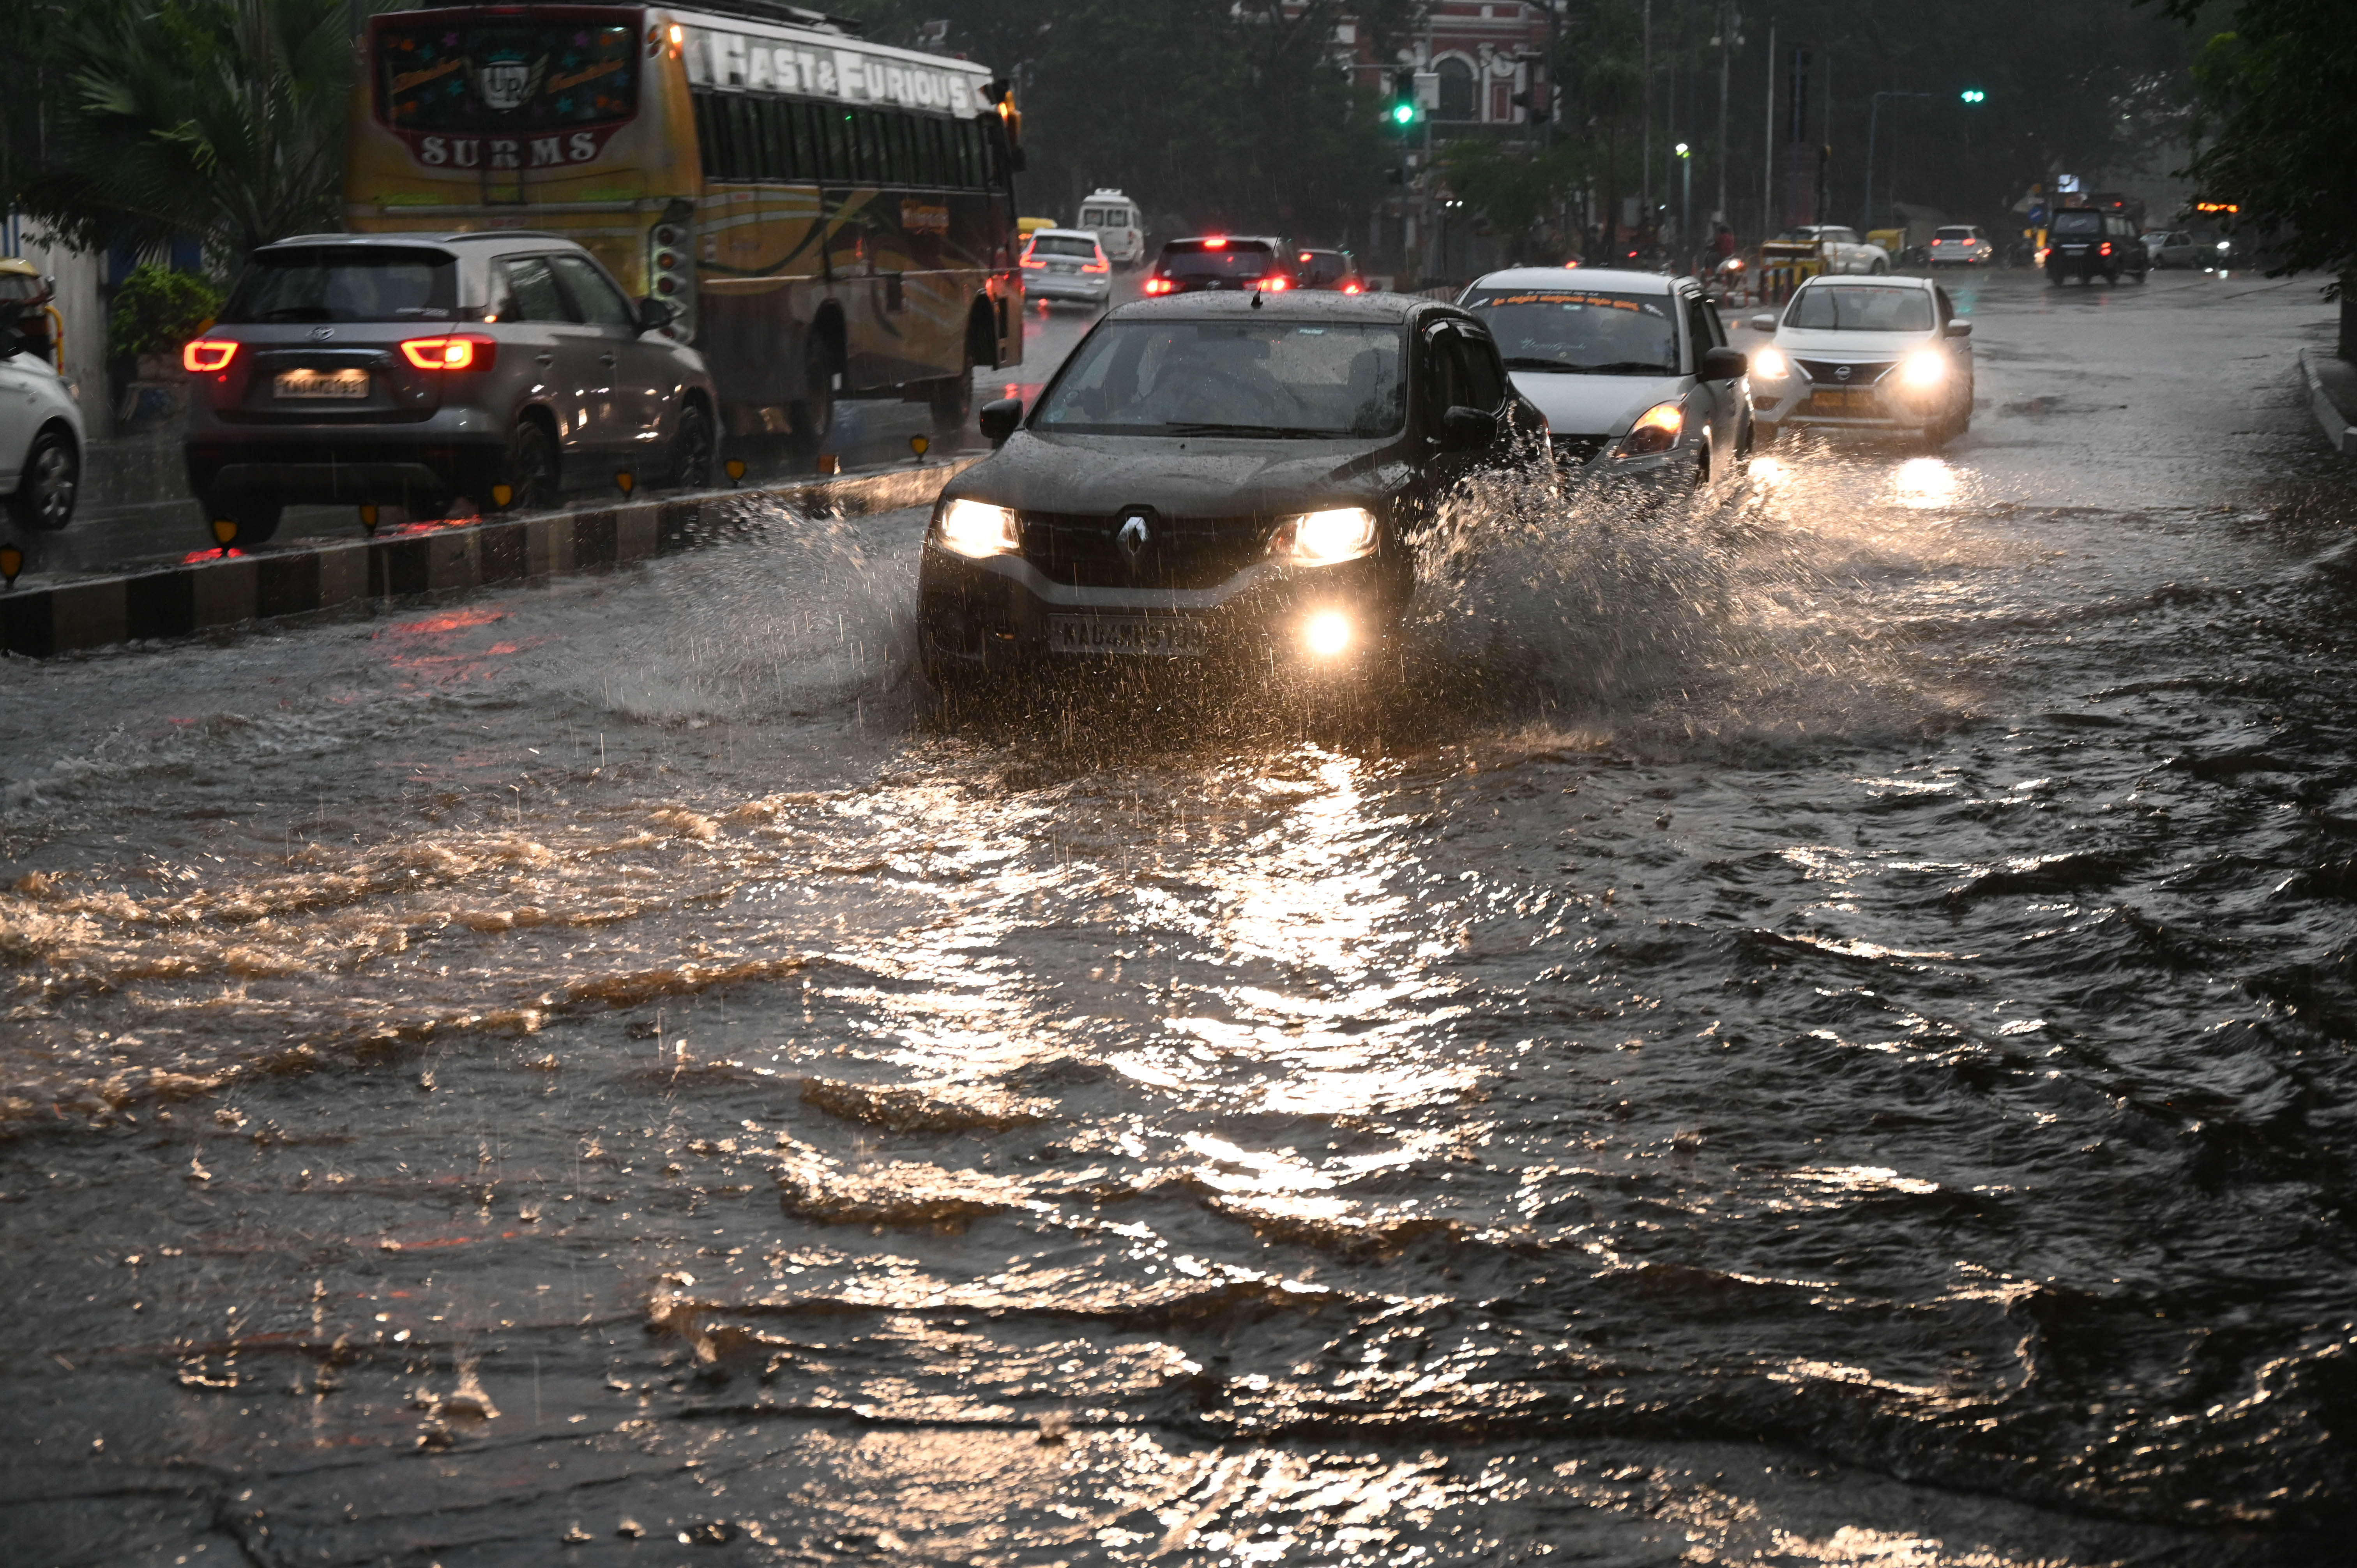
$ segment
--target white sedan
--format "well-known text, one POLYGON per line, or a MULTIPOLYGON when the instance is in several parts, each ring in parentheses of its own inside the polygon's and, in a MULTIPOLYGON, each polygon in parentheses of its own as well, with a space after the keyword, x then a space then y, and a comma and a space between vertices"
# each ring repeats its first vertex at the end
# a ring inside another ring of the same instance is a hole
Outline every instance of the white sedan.
POLYGON ((1811 243, 1816 245, 1827 274, 1853 274, 1881 275, 1890 272, 1891 259, 1889 252, 1879 246, 1863 242, 1854 230, 1841 226, 1810 226, 1790 228, 1777 238, 1787 243, 1811 243))
POLYGON ((1957 317, 1944 288, 1926 278, 1819 278, 1798 289, 1780 317, 1765 313, 1749 319, 1754 330, 1774 332, 1773 341, 1749 354, 1750 386, 1756 427, 1763 440, 1788 424, 1917 435, 1936 449, 1969 428, 1974 390, 1971 321, 1957 317))
POLYGON ((10 519, 18 529, 49 531, 66 528, 73 514, 85 444, 84 424, 75 399, 47 354, 48 337, 43 307, 52 294, 48 284, 20 260, 0 261, 0 497, 5 499, 10 519))

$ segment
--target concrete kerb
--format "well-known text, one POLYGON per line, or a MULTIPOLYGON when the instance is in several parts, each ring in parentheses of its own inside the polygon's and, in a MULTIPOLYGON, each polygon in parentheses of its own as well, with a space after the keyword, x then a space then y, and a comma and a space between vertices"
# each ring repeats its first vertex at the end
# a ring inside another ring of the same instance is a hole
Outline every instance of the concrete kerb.
POLYGON ((750 499, 770 499, 800 512, 854 516, 930 503, 950 478, 980 458, 976 455, 941 464, 771 487, 714 491, 602 509, 490 519, 473 523, 414 529, 371 539, 309 543, 298 548, 193 561, 0 594, 0 649, 38 659, 129 641, 174 638, 349 605, 497 585, 621 564, 691 548, 705 507, 750 499))
POLYGON ((2357 456, 2357 365, 2312 349, 2301 349, 2299 361, 2309 405, 2330 446, 2343 457, 2357 456))

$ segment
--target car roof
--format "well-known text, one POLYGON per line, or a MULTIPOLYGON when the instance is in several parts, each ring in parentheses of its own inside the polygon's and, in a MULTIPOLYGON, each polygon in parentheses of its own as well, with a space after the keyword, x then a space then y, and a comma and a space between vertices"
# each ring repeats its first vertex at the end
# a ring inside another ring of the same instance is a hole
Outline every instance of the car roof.
POLYGON ((1108 312, 1105 319, 1152 319, 1208 320, 1243 317, 1259 320, 1385 324, 1402 323, 1423 312, 1445 310, 1453 317, 1463 313, 1419 296, 1373 293, 1351 295, 1316 291, 1275 293, 1206 291, 1131 302, 1108 312))
POLYGON ((1506 269, 1476 277, 1471 287, 1602 289, 1623 293, 1668 295, 1680 280, 1657 273, 1585 267, 1573 268, 1558 267, 1522 267, 1506 269))
POLYGON ((1878 275, 1821 275, 1806 279, 1803 286, 1815 288, 1836 287, 1908 287, 1928 292, 1936 286, 1932 279, 1895 274, 1878 275))
POLYGON ((575 240, 551 231, 502 229, 485 231, 409 231, 341 232, 291 236, 257 248, 257 252, 290 247, 395 245, 448 245, 488 242, 508 242, 519 240, 578 244, 575 240))

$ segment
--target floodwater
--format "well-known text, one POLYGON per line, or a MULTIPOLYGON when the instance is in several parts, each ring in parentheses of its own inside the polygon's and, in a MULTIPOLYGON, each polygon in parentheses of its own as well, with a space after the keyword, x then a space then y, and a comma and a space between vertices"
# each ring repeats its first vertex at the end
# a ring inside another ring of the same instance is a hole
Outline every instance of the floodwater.
POLYGON ((1396 692, 1199 691, 1178 677, 1073 687, 999 712, 943 714, 906 671, 919 512, 850 521, 750 516, 746 541, 632 571, 295 629, 1 670, 0 1232, 8 1262, 0 1522, 26 1563, 1850 1563, 1932 1565, 2327 1563, 2357 1503, 2352 890, 2357 890, 2357 563, 2347 481, 2315 454, 2287 358, 2330 322, 2304 286, 2158 275, 2149 288, 2047 297, 2018 277, 1969 285, 1981 365, 1975 434, 1944 455, 1794 448, 1725 503, 1656 515, 1487 490, 1430 575, 1396 692))

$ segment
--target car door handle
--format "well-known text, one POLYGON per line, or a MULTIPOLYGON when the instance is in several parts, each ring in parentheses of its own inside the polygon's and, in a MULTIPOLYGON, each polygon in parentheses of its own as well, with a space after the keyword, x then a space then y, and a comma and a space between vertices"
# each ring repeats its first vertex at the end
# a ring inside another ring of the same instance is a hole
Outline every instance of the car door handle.
POLYGON ((552 364, 555 357, 553 352, 544 352, 536 356, 536 362, 544 367, 552 364))
POLYGON ((608 351, 600 356, 599 360, 600 364, 608 368, 612 368, 617 362, 618 355, 612 351, 608 351))

